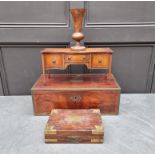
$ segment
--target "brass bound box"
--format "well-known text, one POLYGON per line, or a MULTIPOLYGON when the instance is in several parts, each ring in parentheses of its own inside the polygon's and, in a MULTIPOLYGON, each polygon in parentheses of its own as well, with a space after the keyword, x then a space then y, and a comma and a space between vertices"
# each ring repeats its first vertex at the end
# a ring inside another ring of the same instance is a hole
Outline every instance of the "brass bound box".
POLYGON ((82 110, 84 109, 77 110, 63 109, 53 109, 51 112, 50 116, 45 128, 45 142, 48 143, 103 143, 104 130, 103 129, 101 116, 100 111, 99 109, 88 109, 82 110))

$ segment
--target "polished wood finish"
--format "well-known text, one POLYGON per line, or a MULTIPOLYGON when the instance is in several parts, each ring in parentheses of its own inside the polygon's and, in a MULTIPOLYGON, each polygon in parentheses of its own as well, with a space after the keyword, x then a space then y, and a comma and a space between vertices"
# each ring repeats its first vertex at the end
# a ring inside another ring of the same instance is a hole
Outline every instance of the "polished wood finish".
POLYGON ((69 65, 74 64, 82 64, 86 65, 88 69, 106 69, 108 70, 108 74, 110 77, 112 64, 112 55, 113 51, 109 48, 86 48, 85 50, 81 51, 75 51, 69 48, 48 48, 46 49, 45 49, 41 52, 42 56, 42 62, 43 74, 47 73, 46 72, 46 70, 53 69, 66 69, 69 65))
POLYGON ((48 143, 103 143, 104 132, 102 122, 100 111, 99 109, 92 109, 82 110, 84 109, 77 110, 73 110, 69 109, 65 110, 59 109, 56 109, 52 110, 45 128, 45 142, 48 143))
POLYGON ((65 62, 79 62, 88 61, 89 63, 90 58, 90 54, 84 54, 86 55, 80 54, 75 54, 77 55, 73 54, 69 54, 64 56, 65 58, 64 57, 65 62))
POLYGON ((74 8, 76 9, 71 9, 71 13, 73 18, 74 32, 81 32, 82 30, 82 23, 84 15, 86 10, 82 8, 74 8))
POLYGON ((81 8, 82 9, 77 8, 75 9, 71 9, 71 13, 73 18, 74 32, 72 35, 72 38, 76 41, 76 45, 71 47, 73 50, 84 50, 85 48, 85 47, 80 45, 80 42, 83 38, 84 40, 84 34, 81 32, 82 28, 82 23, 85 11, 85 9, 81 8))
POLYGON ((64 60, 62 55, 56 54, 51 55, 45 54, 44 58, 45 62, 45 66, 48 68, 58 68, 56 69, 60 68, 60 70, 63 65, 63 60, 64 60))
POLYGON ((46 48, 42 50, 41 53, 59 53, 60 54, 61 53, 68 54, 66 53, 71 54, 75 54, 82 53, 80 54, 87 53, 113 53, 112 49, 110 48, 86 48, 85 50, 79 51, 75 51, 69 48, 46 48))
POLYGON ((65 75, 55 75, 53 74, 49 76, 47 75, 42 75, 34 85, 32 88, 32 94, 33 98, 34 110, 35 115, 47 115, 50 113, 51 109, 85 109, 98 108, 100 109, 102 114, 118 114, 119 108, 120 88, 119 86, 112 75, 111 77, 107 78, 107 76, 103 74, 85 74, 77 75, 73 74, 65 75))
POLYGON ((93 68, 108 68, 109 66, 109 62, 110 64, 109 60, 109 56, 110 58, 109 54, 93 54, 92 57, 92 63, 91 63, 93 68))

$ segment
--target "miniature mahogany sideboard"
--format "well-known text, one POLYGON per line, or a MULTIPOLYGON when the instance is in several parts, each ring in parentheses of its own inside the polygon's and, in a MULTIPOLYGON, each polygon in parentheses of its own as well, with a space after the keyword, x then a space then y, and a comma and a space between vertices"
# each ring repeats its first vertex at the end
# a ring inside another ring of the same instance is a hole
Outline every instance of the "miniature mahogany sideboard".
POLYGON ((107 69, 108 71, 108 75, 112 74, 111 73, 112 57, 112 53, 113 51, 109 48, 86 48, 83 50, 79 51, 73 50, 70 48, 47 48, 42 51, 41 50, 42 58, 42 66, 43 74, 45 74, 46 70, 53 69, 61 69, 63 70, 67 68, 67 66, 71 65, 72 64, 82 64, 86 65, 88 69, 107 69))

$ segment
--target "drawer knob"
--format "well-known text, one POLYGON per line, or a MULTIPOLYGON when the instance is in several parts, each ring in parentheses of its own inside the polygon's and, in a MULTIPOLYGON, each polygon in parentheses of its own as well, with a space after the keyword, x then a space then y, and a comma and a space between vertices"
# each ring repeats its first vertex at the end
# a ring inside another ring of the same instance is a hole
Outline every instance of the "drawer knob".
POLYGON ((86 60, 86 57, 83 57, 83 60, 86 60))
POLYGON ((89 60, 89 57, 85 56, 84 58, 83 56, 83 60, 89 60))
POLYGON ((56 60, 52 60, 52 63, 55 64, 56 62, 56 60))
POLYGON ((71 60, 71 57, 68 57, 68 60, 71 60))
POLYGON ((71 101, 76 102, 80 102, 81 98, 81 96, 77 95, 73 95, 75 96, 71 96, 70 99, 71 101))
POLYGON ((102 63, 102 59, 100 59, 99 58, 98 63, 102 63))

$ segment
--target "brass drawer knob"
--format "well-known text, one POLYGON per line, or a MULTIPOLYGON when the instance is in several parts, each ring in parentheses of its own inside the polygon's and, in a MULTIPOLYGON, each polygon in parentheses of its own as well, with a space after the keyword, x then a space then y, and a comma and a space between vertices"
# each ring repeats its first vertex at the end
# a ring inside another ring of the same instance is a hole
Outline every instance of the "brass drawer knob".
POLYGON ((102 63, 102 59, 100 59, 99 58, 98 63, 102 63))
POLYGON ((71 57, 68 57, 68 60, 71 60, 71 57))
POLYGON ((83 57, 83 60, 86 60, 86 57, 83 57))
POLYGON ((55 64, 56 62, 56 60, 52 60, 52 63, 55 64))
POLYGON ((83 56, 83 60, 89 60, 89 57, 85 56, 84 58, 83 56))

